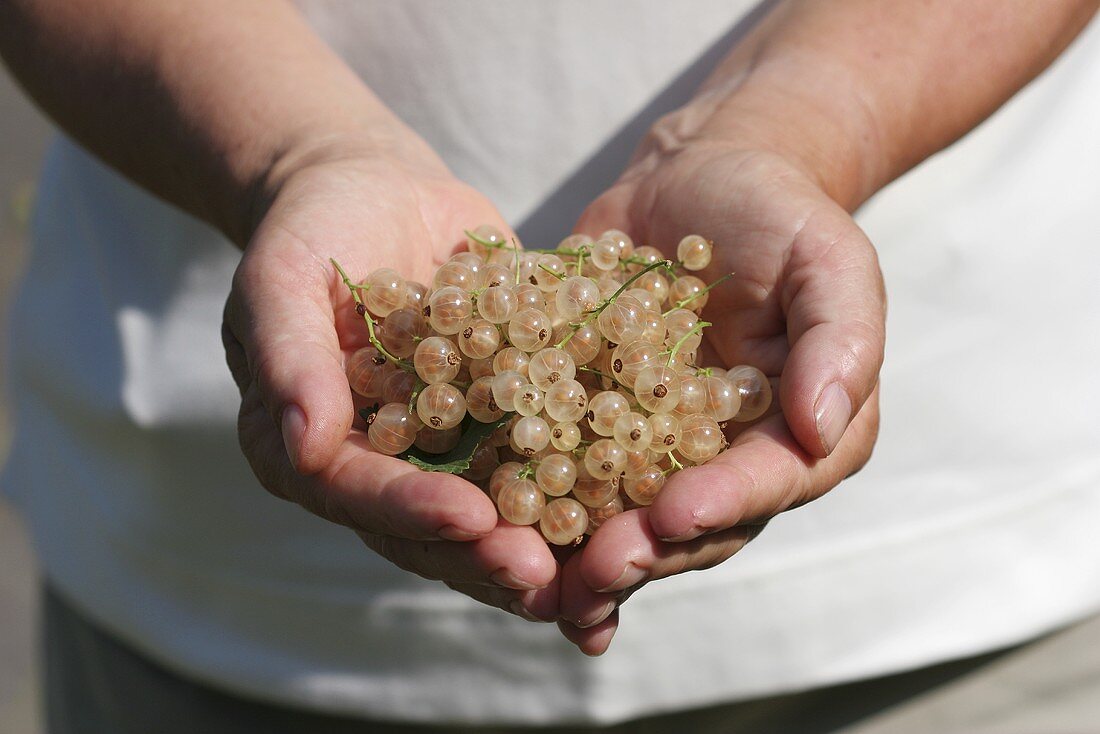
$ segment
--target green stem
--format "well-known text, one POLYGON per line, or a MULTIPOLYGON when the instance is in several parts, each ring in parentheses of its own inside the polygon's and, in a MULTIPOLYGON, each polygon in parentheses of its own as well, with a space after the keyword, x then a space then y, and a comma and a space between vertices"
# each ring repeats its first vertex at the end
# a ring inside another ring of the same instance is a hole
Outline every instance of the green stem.
POLYGON ((668 316, 672 311, 683 308, 689 303, 701 297, 706 294, 718 285, 733 277, 734 273, 729 273, 716 280, 698 292, 680 301, 671 309, 662 315, 668 316))
POLYGON ((537 263, 537 267, 555 277, 560 281, 564 281, 567 277, 565 275, 557 272, 547 267, 541 263, 537 263))
POLYGON ((669 354, 667 365, 670 367, 676 355, 684 343, 694 334, 701 333, 702 329, 712 325, 710 322, 700 321, 685 334, 676 342, 669 354))
POLYGON ((636 281, 643 275, 652 270, 663 267, 667 268, 671 266, 671 261, 665 260, 650 264, 627 280, 608 298, 601 302, 593 311, 589 312, 583 321, 575 325, 571 325, 571 331, 555 346, 560 349, 564 347, 580 327, 587 325, 612 303, 636 281))
POLYGON ((670 460, 671 466, 665 473, 666 477, 670 474, 684 469, 683 465, 677 460, 671 451, 666 454, 670 460))
POLYGON ((338 272, 344 283, 349 289, 356 304, 356 309, 363 317, 367 325, 369 339, 372 345, 385 357, 402 369, 409 372, 415 372, 414 366, 408 361, 399 359, 386 350, 376 335, 375 323, 364 303, 359 292, 361 287, 353 283, 344 270, 334 259, 330 257, 330 261, 338 272))
POLYGON ((617 380, 613 375, 608 375, 599 370, 587 367, 583 365, 577 368, 578 371, 590 373, 609 380, 622 387, 624 390, 633 394, 633 390, 624 385, 621 381, 617 380))

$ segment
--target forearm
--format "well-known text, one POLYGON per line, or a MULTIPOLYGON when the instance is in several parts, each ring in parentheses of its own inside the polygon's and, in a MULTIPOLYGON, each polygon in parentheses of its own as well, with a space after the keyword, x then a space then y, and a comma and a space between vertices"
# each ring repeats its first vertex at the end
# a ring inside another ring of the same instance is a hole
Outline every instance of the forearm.
POLYGON ((908 0, 886 3, 875 0, 788 0, 779 4, 722 62, 690 105, 659 122, 649 147, 666 150, 690 141, 715 141, 725 145, 758 147, 785 155, 812 176, 836 200, 852 210, 882 186, 972 129, 1053 61, 1097 11, 1097 0, 1066 0, 1038 3, 1027 0, 908 0))
POLYGON ((284 167, 297 165, 303 157, 336 154, 350 144, 439 164, 428 148, 395 118, 305 24, 289 3, 273 0, 192 0, 183 4, 153 0, 0 0, 0 53, 28 92, 65 131, 101 158, 159 196, 216 225, 242 247, 284 167))

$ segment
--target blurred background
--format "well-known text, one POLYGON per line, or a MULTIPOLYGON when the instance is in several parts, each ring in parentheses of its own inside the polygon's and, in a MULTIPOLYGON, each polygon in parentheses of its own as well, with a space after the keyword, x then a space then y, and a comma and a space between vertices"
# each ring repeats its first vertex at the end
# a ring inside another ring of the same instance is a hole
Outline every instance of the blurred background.
MULTIPOLYGON (((37 576, 28 538, 20 520, 11 507, 0 496, 0 631, 0 730, 5 734, 42 734, 44 730, 37 694, 36 636, 37 576)), ((51 132, 50 125, 29 102, 0 64, 0 238, 0 329, 6 328, 8 307, 12 296, 12 287, 21 271, 25 256, 26 233, 38 168, 51 132)), ((6 459, 10 438, 10 424, 7 412, 3 348, 6 341, 0 331, 0 428, 0 465, 6 459)))

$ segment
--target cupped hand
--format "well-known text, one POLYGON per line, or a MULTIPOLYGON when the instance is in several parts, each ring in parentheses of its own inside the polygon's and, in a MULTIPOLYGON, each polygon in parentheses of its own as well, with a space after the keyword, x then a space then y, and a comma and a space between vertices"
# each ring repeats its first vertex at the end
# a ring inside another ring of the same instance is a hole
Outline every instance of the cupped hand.
POLYGON ((730 447, 709 463, 672 474, 651 507, 622 513, 608 521, 563 567, 560 629, 589 655, 606 651, 618 622, 617 606, 648 581, 720 564, 742 548, 776 514, 816 499, 861 467, 870 456, 878 428, 877 383, 884 350, 885 293, 875 251, 848 213, 826 196, 810 177, 774 154, 701 143, 640 160, 581 216, 577 229, 593 236, 613 226, 627 231, 638 243, 654 245, 674 259, 677 242, 688 233, 700 234, 715 244, 712 263, 700 276, 708 283, 730 272, 735 276, 712 291, 703 317, 714 324, 704 331, 701 365, 754 365, 778 381, 778 405, 769 415, 750 425, 731 424, 727 431, 730 447))
POLYGON ((535 529, 500 522, 494 504, 480 489, 454 475, 423 473, 405 461, 371 451, 364 431, 353 428, 354 406, 344 369, 345 358, 368 342, 366 327, 348 291, 329 261, 332 257, 358 282, 379 267, 393 267, 405 277, 429 284, 436 267, 452 255, 464 229, 486 222, 507 230, 498 212, 484 197, 452 177, 438 161, 407 162, 371 155, 329 153, 284 175, 243 254, 226 306, 223 334, 229 366, 243 396, 238 423, 240 444, 262 486, 278 497, 298 503, 316 515, 354 529, 369 547, 405 570, 440 581, 480 601, 533 619, 556 616, 558 564, 535 529))

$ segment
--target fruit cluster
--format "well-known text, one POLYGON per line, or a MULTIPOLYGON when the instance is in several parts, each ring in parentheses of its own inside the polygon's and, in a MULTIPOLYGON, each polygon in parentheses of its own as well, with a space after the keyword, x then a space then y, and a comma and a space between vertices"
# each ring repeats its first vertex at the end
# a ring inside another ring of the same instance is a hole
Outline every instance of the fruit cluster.
POLYGON ((773 396, 767 377, 753 366, 741 365, 728 370, 695 366, 706 323, 700 317, 711 290, 729 275, 708 284, 692 274, 710 265, 713 245, 698 235, 688 235, 678 245, 675 264, 651 246, 636 247, 626 233, 612 229, 595 240, 580 234, 567 237, 554 250, 529 251, 506 241, 497 229, 484 225, 467 234, 469 251, 458 253, 436 271, 431 287, 407 281, 389 267, 376 270, 357 284, 334 262, 366 323, 372 345, 358 350, 347 362, 347 377, 355 394, 380 401, 366 416, 370 446, 387 455, 449 456, 459 450, 459 462, 441 466, 485 487, 506 521, 539 527, 547 541, 564 546, 579 541, 618 511, 652 503, 670 473, 715 458, 727 445, 722 429, 726 421, 751 422, 765 413, 773 396))

